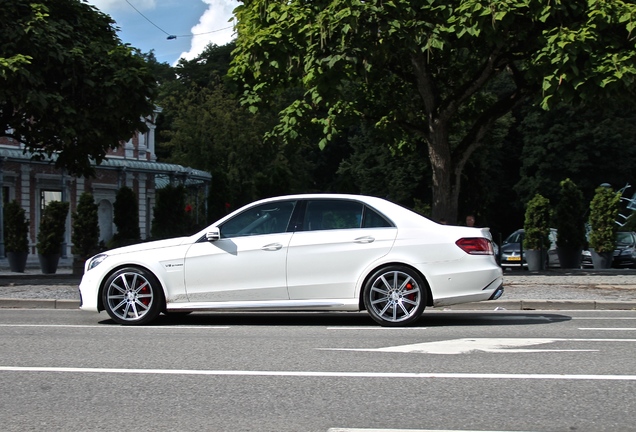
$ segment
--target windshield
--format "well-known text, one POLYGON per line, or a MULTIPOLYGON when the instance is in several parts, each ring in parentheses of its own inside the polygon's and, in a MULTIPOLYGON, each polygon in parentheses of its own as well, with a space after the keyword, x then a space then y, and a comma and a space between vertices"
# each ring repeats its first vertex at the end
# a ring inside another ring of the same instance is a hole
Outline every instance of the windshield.
POLYGON ((628 232, 618 232, 616 237, 617 245, 624 246, 632 245, 634 243, 634 239, 632 234, 628 232))

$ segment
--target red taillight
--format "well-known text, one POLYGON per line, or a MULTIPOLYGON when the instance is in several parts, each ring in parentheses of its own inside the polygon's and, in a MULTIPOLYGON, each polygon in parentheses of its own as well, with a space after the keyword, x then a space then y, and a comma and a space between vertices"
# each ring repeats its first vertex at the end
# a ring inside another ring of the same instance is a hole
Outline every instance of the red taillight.
POLYGON ((494 250, 491 241, 485 238, 462 238, 456 241, 456 245, 460 247, 464 251, 469 254, 476 255, 494 255, 494 250))

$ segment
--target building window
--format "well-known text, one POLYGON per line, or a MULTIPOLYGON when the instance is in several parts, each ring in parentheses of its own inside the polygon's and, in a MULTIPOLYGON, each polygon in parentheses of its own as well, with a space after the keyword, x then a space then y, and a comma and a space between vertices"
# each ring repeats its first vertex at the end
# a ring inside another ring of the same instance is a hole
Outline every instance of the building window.
POLYGON ((58 190, 40 190, 40 209, 43 210, 50 202, 55 201, 62 201, 62 192, 58 190))

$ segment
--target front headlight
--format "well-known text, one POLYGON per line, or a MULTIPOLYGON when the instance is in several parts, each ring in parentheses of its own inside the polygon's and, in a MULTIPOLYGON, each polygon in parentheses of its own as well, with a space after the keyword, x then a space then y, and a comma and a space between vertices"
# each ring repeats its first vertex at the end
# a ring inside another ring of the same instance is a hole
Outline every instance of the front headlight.
POLYGON ((86 271, 88 271, 94 268, 100 264, 103 260, 107 258, 108 254, 98 254, 89 259, 86 266, 86 271))

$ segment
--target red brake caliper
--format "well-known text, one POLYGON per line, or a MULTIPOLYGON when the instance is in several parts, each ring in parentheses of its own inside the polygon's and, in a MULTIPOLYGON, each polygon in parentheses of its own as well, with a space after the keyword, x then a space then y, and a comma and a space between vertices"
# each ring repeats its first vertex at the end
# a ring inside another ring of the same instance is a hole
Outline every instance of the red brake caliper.
MULTIPOLYGON (((406 298, 414 302, 415 300, 415 294, 410 294, 406 296, 406 298)), ((413 290, 413 286, 411 283, 407 283, 406 288, 407 291, 412 290, 413 290)))
MULTIPOLYGON (((138 292, 141 294, 145 294, 143 295, 150 294, 150 290, 147 284, 138 292)), ((150 302, 151 298, 149 297, 145 297, 140 299, 142 303, 146 306, 148 306, 150 302)))

